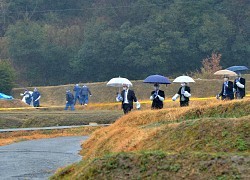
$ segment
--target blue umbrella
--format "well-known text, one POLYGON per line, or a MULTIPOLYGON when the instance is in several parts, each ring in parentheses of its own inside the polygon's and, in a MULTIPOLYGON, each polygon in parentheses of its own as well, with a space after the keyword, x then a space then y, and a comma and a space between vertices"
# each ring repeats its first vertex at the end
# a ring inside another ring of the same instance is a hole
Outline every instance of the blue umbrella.
POLYGON ((166 84, 171 84, 170 80, 167 78, 161 75, 151 75, 149 76, 142 82, 147 83, 151 83, 166 84))
POLYGON ((227 70, 228 70, 236 72, 247 70, 249 69, 245 66, 230 66, 232 67, 228 67, 227 70))

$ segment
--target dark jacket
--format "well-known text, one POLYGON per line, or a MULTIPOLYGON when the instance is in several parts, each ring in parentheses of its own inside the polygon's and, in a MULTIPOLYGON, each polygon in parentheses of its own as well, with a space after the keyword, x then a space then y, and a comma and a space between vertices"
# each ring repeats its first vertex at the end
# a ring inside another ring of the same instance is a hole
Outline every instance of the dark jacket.
MULTIPOLYGON (((133 101, 136 102, 137 102, 137 99, 133 90, 128 89, 127 98, 131 109, 133 109, 133 101)), ((124 94, 125 96, 125 91, 124 89, 121 93, 121 97, 123 98, 122 103, 122 109, 123 107, 124 101, 125 99, 124 94)))
POLYGON ((66 95, 66 102, 67 100, 69 104, 75 103, 74 102, 74 96, 71 92, 67 92, 66 95))
MULTIPOLYGON (((239 88, 236 83, 237 79, 235 79, 234 82, 234 87, 236 91, 237 94, 238 92, 240 96, 243 97, 245 96, 245 87, 243 88, 239 88)), ((239 82, 243 85, 245 86, 245 79, 244 78, 240 78, 239 82)))
MULTIPOLYGON (((182 93, 181 95, 181 92, 182 87, 180 87, 177 94, 179 94, 180 96, 180 101, 185 102, 189 102, 189 97, 185 97, 182 93)), ((189 93, 191 93, 190 87, 186 86, 183 87, 186 89, 183 89, 189 93)))
POLYGON ((222 89, 220 94, 218 95, 226 98, 234 99, 234 97, 233 86, 234 88, 233 83, 232 81, 228 81, 228 86, 225 86, 223 82, 222 87, 222 89), (224 92, 224 85, 225 87, 225 94, 223 94, 224 92))
MULTIPOLYGON (((163 102, 158 98, 160 97, 156 97, 155 99, 154 97, 151 108, 154 109, 162 109, 163 107, 163 102)), ((158 91, 158 95, 164 98, 165 100, 165 95, 164 91, 160 90, 158 91)), ((152 91, 151 93, 151 97, 152 95, 153 97, 156 95, 156 91, 152 91)))

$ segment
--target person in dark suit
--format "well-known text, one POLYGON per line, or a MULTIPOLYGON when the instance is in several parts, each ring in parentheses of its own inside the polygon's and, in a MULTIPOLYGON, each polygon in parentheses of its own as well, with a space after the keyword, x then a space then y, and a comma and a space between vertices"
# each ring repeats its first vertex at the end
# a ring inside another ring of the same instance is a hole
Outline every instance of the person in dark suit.
POLYGON ((178 91, 177 94, 175 94, 172 98, 173 102, 174 101, 179 97, 180 97, 180 105, 181 107, 188 106, 189 106, 189 99, 191 96, 191 90, 187 83, 183 82, 182 84, 181 82, 181 86, 178 91))
POLYGON ((224 83, 223 83, 221 92, 217 95, 217 99, 219 99, 220 96, 221 98, 221 100, 230 100, 234 99, 234 94, 233 87, 234 89, 233 82, 231 81, 229 81, 229 77, 228 76, 224 76, 224 83))
POLYGON ((160 90, 159 87, 160 87, 158 83, 155 83, 154 86, 155 90, 151 92, 150 100, 152 100, 152 103, 151 108, 154 109, 162 109, 163 107, 163 102, 165 98, 165 94, 164 91, 160 90))
POLYGON ((138 109, 140 108, 140 104, 137 100, 137 99, 133 90, 130 90, 128 85, 127 84, 123 84, 123 89, 120 95, 119 93, 116 99, 117 101, 121 101, 122 103, 122 108, 124 112, 124 114, 126 114, 132 110, 133 108, 133 102, 136 102, 136 108, 138 109))
POLYGON ((243 99, 243 98, 245 95, 245 79, 243 78, 242 77, 240 73, 238 73, 238 76, 234 81, 235 97, 237 99, 243 99))

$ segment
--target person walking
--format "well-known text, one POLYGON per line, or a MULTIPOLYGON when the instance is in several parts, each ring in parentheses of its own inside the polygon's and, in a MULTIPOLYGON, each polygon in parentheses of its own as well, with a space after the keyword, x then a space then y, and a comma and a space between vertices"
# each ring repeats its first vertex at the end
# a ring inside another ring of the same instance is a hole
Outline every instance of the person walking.
POLYGON ((133 102, 136 102, 136 108, 139 109, 140 109, 140 103, 138 102, 136 97, 134 91, 129 89, 129 85, 127 84, 123 84, 123 89, 120 95, 119 93, 118 96, 116 98, 117 101, 121 101, 122 103, 122 107, 124 114, 126 114, 132 110, 133 108, 133 102))
POLYGON ((19 94, 24 97, 23 98, 22 101, 26 103, 27 104, 32 106, 32 102, 33 104, 32 99, 32 91, 28 91, 28 89, 25 89, 24 93, 19 94))
POLYGON ((40 100, 41 96, 40 92, 36 89, 38 88, 34 88, 34 90, 32 94, 33 104, 34 107, 39 107, 40 105, 40 100))
POLYGON ((69 91, 71 90, 67 90, 66 93, 66 104, 64 110, 68 110, 69 106, 73 112, 74 109, 75 111, 74 104, 74 95, 69 91))
POLYGON ((221 100, 233 100, 234 98, 234 92, 233 88, 234 86, 232 81, 229 81, 229 77, 228 76, 224 76, 224 83, 222 85, 222 89, 220 93, 215 97, 217 98, 218 100, 220 96, 221 98, 221 100))
POLYGON ((79 93, 79 94, 81 101, 81 105, 87 105, 89 102, 89 96, 92 96, 91 92, 87 86, 85 85, 84 84, 79 93))
POLYGON ((75 92, 74 98, 75 97, 74 101, 74 105, 76 105, 77 99, 81 105, 82 103, 80 97, 79 93, 80 95, 81 86, 80 88, 79 84, 76 84, 74 87, 73 91, 75 92))
POLYGON ((246 79, 242 78, 241 73, 238 73, 238 75, 236 79, 235 78, 234 82, 235 98, 238 99, 243 99, 244 96, 245 98, 245 80, 246 79))
POLYGON ((191 96, 191 90, 189 86, 188 87, 188 83, 183 82, 182 84, 181 82, 181 86, 178 91, 177 94, 175 94, 172 98, 173 102, 174 101, 179 97, 180 97, 180 107, 190 106, 189 105, 189 99, 191 96))
POLYGON ((164 91, 163 91, 159 89, 160 87, 161 86, 157 83, 155 83, 154 86, 154 91, 151 92, 150 100, 152 101, 151 109, 162 109, 163 107, 163 102, 165 98, 165 94, 164 91))

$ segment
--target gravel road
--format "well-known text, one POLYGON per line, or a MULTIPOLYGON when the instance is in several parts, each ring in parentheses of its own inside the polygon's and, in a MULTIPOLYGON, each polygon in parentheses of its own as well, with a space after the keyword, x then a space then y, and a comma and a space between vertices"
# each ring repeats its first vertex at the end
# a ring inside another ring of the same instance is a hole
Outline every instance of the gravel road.
POLYGON ((44 139, 28 141, 21 142, 5 146, 0 146, 0 179, 7 180, 27 180, 31 179, 34 180, 47 179, 60 167, 68 165, 81 160, 81 156, 77 154, 81 148, 80 146, 82 142, 88 138, 87 136, 75 137, 63 137, 48 139, 44 139))

